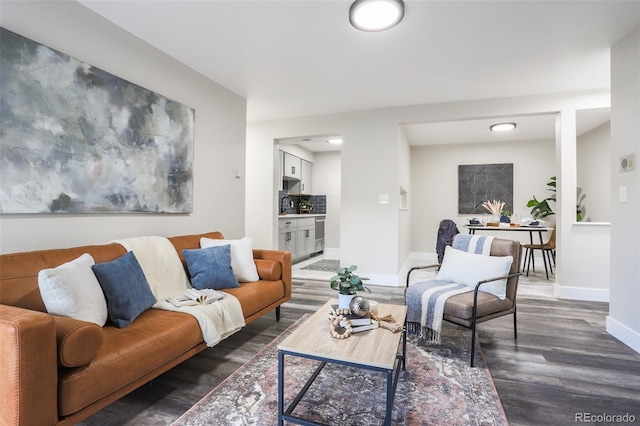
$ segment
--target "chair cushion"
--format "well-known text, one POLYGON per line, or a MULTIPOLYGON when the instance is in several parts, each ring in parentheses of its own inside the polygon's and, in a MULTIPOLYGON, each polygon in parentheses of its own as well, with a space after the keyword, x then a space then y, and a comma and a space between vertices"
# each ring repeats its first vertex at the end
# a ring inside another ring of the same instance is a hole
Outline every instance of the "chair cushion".
MULTIPOLYGON (((471 321, 473 313, 473 292, 469 292, 450 297, 447 300, 444 311, 445 319, 449 316, 471 321)), ((478 292, 477 317, 480 317, 509 309, 513 306, 513 302, 509 299, 501 299, 491 294, 483 292, 478 292)))
MULTIPOLYGON (((455 249, 450 246, 446 246, 443 262, 437 275, 436 279, 466 285, 471 287, 475 287, 479 281, 508 275, 513 261, 513 256, 488 256, 470 253, 455 249)), ((507 279, 502 279, 481 285, 480 290, 494 295, 501 299, 506 299, 506 289, 507 279)))

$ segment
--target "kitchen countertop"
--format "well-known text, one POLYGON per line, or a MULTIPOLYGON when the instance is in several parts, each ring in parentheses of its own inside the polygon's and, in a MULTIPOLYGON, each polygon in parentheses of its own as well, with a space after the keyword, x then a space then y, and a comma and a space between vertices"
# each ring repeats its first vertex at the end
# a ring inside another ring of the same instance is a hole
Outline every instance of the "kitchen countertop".
POLYGON ((316 214, 307 213, 303 214, 283 214, 285 215, 279 214, 278 217, 279 219, 294 218, 316 217, 323 217, 327 215, 325 214, 316 214))

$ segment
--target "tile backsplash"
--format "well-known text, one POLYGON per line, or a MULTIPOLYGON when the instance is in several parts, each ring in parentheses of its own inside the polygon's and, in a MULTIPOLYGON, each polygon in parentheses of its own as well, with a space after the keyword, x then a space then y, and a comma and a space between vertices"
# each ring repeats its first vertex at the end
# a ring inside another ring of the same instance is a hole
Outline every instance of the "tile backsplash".
POLYGON ((287 188, 283 191, 279 191, 278 204, 279 212, 282 207, 287 207, 285 211, 288 214, 294 214, 299 213, 299 202, 303 199, 309 200, 313 204, 312 214, 326 214, 326 195, 289 195, 287 188), (289 197, 294 207, 289 207, 290 203, 286 201, 282 201, 284 197, 289 197))

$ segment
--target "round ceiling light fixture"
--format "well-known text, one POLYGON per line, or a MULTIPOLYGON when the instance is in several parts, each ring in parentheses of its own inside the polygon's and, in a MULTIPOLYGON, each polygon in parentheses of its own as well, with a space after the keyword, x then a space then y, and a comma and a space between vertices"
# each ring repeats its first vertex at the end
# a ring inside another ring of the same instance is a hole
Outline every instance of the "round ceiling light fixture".
POLYGON ((516 128, 516 123, 510 122, 506 122, 504 123, 500 123, 494 124, 490 126, 490 130, 496 132, 510 131, 516 128))
POLYGON ((404 18, 404 2, 401 0, 356 0, 351 6, 349 10, 349 18, 351 25, 360 30, 369 32, 384 31, 398 24, 404 18))

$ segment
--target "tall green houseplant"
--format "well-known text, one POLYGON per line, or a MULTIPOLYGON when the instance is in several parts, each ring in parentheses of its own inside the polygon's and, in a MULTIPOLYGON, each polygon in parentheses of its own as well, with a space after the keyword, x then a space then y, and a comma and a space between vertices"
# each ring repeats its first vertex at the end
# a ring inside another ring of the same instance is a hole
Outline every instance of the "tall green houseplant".
MULTIPOLYGON (((552 195, 539 202, 534 195, 531 200, 528 201, 527 206, 532 208, 531 212, 533 219, 540 219, 555 214, 549 205, 549 201, 556 202, 556 176, 552 176, 547 184, 547 191, 552 192, 552 195)), ((579 190, 578 193, 578 202, 576 205, 576 221, 580 222, 583 218, 581 204, 586 195, 579 190)))
POLYGON ((552 195, 540 201, 534 196, 528 202, 526 206, 532 208, 531 214, 534 219, 541 219, 548 216, 555 214, 549 205, 549 201, 556 202, 556 177, 552 176, 547 184, 551 188, 547 188, 547 191, 551 191, 552 195))

